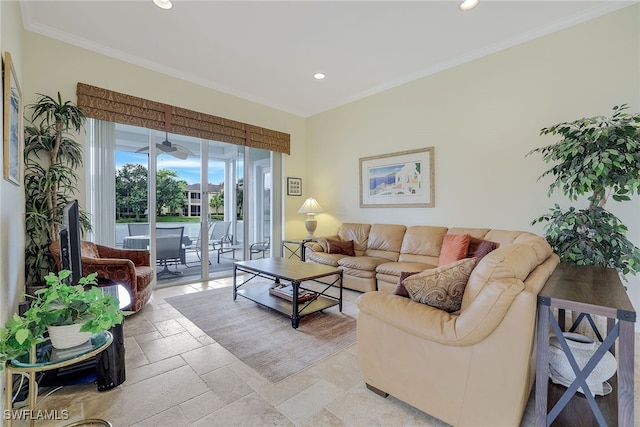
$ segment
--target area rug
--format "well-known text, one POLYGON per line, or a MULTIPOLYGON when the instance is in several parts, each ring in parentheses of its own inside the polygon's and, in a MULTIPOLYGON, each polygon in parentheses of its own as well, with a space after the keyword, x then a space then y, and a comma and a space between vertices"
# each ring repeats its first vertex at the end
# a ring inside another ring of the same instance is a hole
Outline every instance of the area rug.
POLYGON ((167 298, 166 301, 218 343, 271 382, 278 382, 334 354, 356 342, 356 329, 357 307, 352 303, 343 301, 343 313, 339 311, 337 306, 303 317, 300 322, 298 329, 293 329, 289 317, 239 296, 235 302, 232 297, 232 288, 226 287, 167 298))

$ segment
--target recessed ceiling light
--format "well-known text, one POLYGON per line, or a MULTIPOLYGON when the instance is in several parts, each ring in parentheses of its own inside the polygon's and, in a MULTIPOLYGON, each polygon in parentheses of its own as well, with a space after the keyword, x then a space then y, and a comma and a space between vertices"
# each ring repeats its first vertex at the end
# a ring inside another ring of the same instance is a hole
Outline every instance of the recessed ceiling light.
POLYGON ((153 0, 153 3, 158 7, 164 9, 171 9, 172 7, 172 2, 169 0, 153 0))
POLYGON ((479 1, 480 0, 464 0, 459 6, 462 11, 467 11, 472 9, 478 5, 479 1))
POLYGON ((314 73, 314 78, 320 80, 324 79, 327 76, 323 73, 316 73, 315 75, 314 73))

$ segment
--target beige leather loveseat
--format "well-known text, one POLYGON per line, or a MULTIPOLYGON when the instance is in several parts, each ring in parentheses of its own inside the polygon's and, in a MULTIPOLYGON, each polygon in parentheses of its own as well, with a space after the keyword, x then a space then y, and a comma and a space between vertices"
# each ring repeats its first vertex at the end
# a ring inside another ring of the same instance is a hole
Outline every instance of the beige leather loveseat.
MULTIPOLYGON (((395 237, 388 246, 381 246, 379 237, 383 229, 390 232, 398 227, 374 226, 369 228, 376 233, 373 239, 358 240, 359 255, 385 254, 395 260, 384 262, 375 260, 375 274, 355 273, 352 263, 339 262, 345 257, 336 257, 346 276, 356 278, 349 285, 366 283, 369 290, 376 281, 383 290, 393 283, 396 270, 415 271, 422 265, 437 264, 441 238, 446 233, 467 233, 498 242, 499 246, 480 260, 471 273, 464 291, 460 310, 450 313, 402 296, 379 291, 366 292, 358 298, 358 357, 364 381, 371 390, 383 395, 389 394, 454 426, 519 426, 535 375, 535 335, 537 295, 560 261, 544 238, 528 232, 431 227, 427 230, 408 227, 409 239, 395 237), (414 238, 421 231, 432 237, 424 240, 414 238)), ((363 231, 367 226, 346 225, 341 236, 358 236, 355 230, 363 231)), ((307 254, 317 261, 317 254, 310 248, 307 254)))

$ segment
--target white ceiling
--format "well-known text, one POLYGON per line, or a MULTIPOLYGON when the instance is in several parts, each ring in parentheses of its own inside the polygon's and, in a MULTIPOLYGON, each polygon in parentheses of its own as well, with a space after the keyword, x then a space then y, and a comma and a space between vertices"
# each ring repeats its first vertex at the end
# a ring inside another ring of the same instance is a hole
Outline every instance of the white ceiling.
POLYGON ((174 6, 171 10, 158 9, 151 0, 99 1, 21 0, 24 27, 28 30, 201 85, 301 116, 306 117, 573 25, 633 4, 638 1, 538 0, 534 1, 482 0, 477 8, 467 12, 459 11, 459 1, 207 1, 173 0, 174 6), (328 76, 320 82, 312 77, 315 72, 323 72, 328 76))

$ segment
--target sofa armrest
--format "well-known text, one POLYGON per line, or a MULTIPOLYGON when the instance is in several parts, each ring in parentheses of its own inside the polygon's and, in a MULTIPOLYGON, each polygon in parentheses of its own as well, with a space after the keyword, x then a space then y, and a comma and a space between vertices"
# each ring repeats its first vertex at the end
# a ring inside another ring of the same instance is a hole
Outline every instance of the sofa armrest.
POLYGON ((119 249, 96 244, 96 245, 100 258, 123 259, 131 260, 135 266, 150 266, 150 254, 148 250, 144 249, 119 249))
POLYGON ((325 252, 324 248, 323 247, 320 243, 313 241, 314 242, 309 242, 305 243, 304 247, 314 252, 325 252))
POLYGON ((314 238, 314 240, 305 244, 305 247, 309 248, 312 252, 328 252, 327 239, 336 240, 343 240, 337 235, 333 235, 331 236, 325 236, 314 238))
POLYGON ((458 314, 452 314, 404 297, 377 292, 368 292, 360 296, 357 301, 360 311, 377 318, 395 327, 420 338, 451 346, 464 346, 476 344, 491 334, 504 318, 516 296, 524 290, 524 284, 518 279, 510 278, 497 280, 489 283, 466 309, 458 314))

